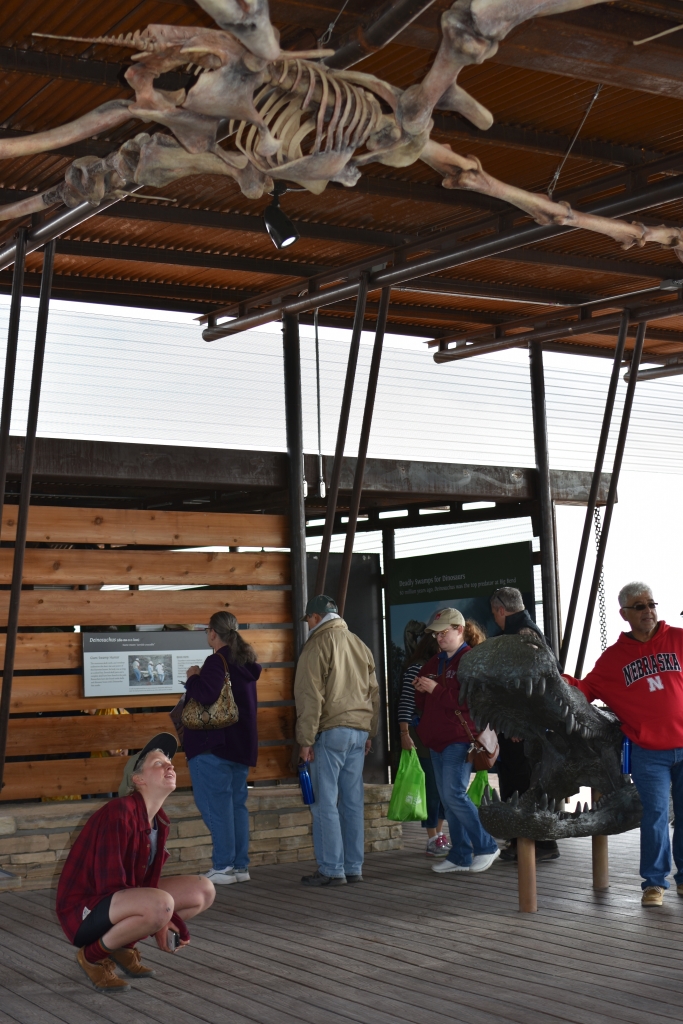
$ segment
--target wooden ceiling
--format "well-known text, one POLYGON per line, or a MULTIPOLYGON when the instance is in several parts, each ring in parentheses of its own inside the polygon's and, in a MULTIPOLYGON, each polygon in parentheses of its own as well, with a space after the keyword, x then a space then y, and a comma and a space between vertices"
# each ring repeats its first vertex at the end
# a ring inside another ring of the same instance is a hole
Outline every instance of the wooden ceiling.
MULTIPOLYGON (((206 314, 228 306, 245 309, 258 296, 296 294, 310 280, 350 264, 379 265, 493 237, 529 222, 520 213, 486 197, 442 188, 437 175, 421 163, 398 169, 369 165, 355 189, 331 184, 322 195, 288 192, 281 204, 300 230, 300 240, 289 249, 276 252, 265 231, 261 215, 270 198, 248 201, 226 177, 185 178, 157 192, 165 200, 131 198, 81 224, 57 242, 54 297, 206 314)), ((434 137, 479 158, 490 173, 523 188, 545 192, 600 82, 602 89, 562 171, 555 195, 579 206, 606 197, 643 196, 636 219, 683 225, 683 176, 678 199, 657 206, 647 195, 683 173, 683 31, 637 48, 632 42, 683 22, 681 0, 630 0, 528 22, 513 32, 491 62, 464 70, 460 83, 494 112, 495 125, 481 133, 456 115, 438 114, 434 137)), ((531 245, 513 247, 483 259, 463 257, 458 266, 393 290, 388 329, 437 339, 494 328, 515 319, 555 313, 570 305, 652 288, 629 303, 665 301, 672 294, 657 291, 661 281, 683 279, 683 268, 669 251, 652 246, 622 252, 612 240, 583 232, 571 232, 531 245)), ((214 25, 193 0, 104 0, 96 4, 65 0, 5 0, 0 15, 0 73, 2 77, 0 139, 55 127, 108 100, 131 95, 122 77, 126 50, 33 38, 32 32, 88 36, 131 31, 151 23, 214 25)), ((60 152, 0 162, 0 202, 7 203, 58 183, 73 156, 105 153, 144 127, 132 121, 121 129, 60 152)), ((440 39, 439 15, 449 5, 439 0, 390 45, 355 66, 404 88, 423 78, 440 39)), ((271 15, 287 48, 312 46, 337 15, 342 0, 271 0, 271 15)), ((661 360, 683 354, 683 313, 651 320, 646 355, 661 360)), ((332 44, 373 14, 366 0, 349 0, 333 34, 332 44)), ((609 354, 615 332, 576 337, 568 349, 609 354)), ((322 309, 320 323, 350 327, 355 301, 349 300, 322 309)), ((42 256, 38 252, 27 257, 27 293, 37 293, 42 256)), ((0 271, 0 291, 9 291, 12 270, 0 271)), ((369 296, 367 325, 371 326, 378 293, 369 296)), ((0 240, 9 238, 18 225, 3 224, 0 240)))

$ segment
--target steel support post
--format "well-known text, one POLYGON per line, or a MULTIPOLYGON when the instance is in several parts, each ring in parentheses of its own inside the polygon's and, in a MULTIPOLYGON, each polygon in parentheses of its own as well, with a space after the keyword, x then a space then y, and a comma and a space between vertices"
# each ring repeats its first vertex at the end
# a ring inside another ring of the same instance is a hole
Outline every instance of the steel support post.
POLYGON ((383 288, 381 294, 373 349, 367 386, 366 398, 352 493, 349 510, 349 520, 347 528, 337 596, 339 614, 343 615, 347 592, 358 516, 360 506, 367 453, 371 429, 385 332, 390 301, 391 288, 383 288))
POLYGON ((638 327, 635 344, 630 366, 629 376, 608 495, 606 504, 600 540, 590 591, 575 673, 576 678, 581 678, 592 622, 609 533, 620 473, 628 432, 638 372, 643 350, 647 324, 642 322, 638 327))
POLYGON ((602 472, 609 435, 629 324, 629 310, 624 310, 621 321, 604 411, 601 431, 599 439, 593 476, 588 500, 572 590, 563 637, 559 660, 563 669, 566 665, 568 651, 571 640, 587 553, 593 528, 593 517, 599 492, 602 472))
POLYGON ((45 245, 29 402, 15 543, 7 628, 0 709, 0 790, 3 784, 9 718, 22 585, 24 559, 31 497, 36 437, 43 372, 45 348, 55 249, 56 244, 54 240, 45 245))
POLYGON ((292 606, 295 660, 308 636, 306 624, 301 621, 307 603, 307 584, 304 479, 303 435, 299 322, 297 315, 285 314, 283 318, 283 340, 286 434, 287 439, 291 567, 292 606))
POLYGON ((322 538, 315 588, 315 595, 324 594, 328 566, 331 541, 336 513, 343 461, 355 380, 361 336, 364 320, 368 288, 368 273, 364 272, 360 279, 344 388, 340 412, 336 446, 330 483, 327 494, 326 516, 322 538))
POLYGON ((0 534, 2 528, 3 514, 9 451, 9 441, 13 401, 20 319, 24 282, 27 228, 22 228, 16 234, 16 257, 13 274, 8 332, 2 400, 2 411, 0 415, 0 534))
POLYGON ((384 598, 386 669, 386 682, 388 717, 388 729, 389 737, 388 762, 392 768, 392 780, 398 767, 400 751, 396 700, 395 677, 398 667, 393 664, 389 593, 389 578, 395 559, 395 527, 385 527, 382 532, 383 590, 384 598))
POLYGON ((541 571, 543 596, 544 630, 556 655, 559 651, 559 632, 555 557, 554 514, 550 480, 545 391, 542 345, 533 341, 529 346, 534 441, 537 476, 537 494, 540 516, 541 571))

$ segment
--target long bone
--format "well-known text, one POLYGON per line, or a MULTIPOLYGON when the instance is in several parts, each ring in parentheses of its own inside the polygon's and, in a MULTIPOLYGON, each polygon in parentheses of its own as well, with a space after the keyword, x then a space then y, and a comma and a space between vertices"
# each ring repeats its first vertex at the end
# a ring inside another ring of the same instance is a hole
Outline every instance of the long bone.
POLYGON ((556 14, 602 3, 606 0, 456 0, 452 7, 443 14, 441 19, 442 39, 439 50, 432 66, 422 82, 407 89, 401 99, 397 113, 399 124, 413 135, 425 129, 435 106, 460 113, 481 129, 488 129, 494 121, 490 112, 458 85, 456 81, 461 70, 468 65, 481 63, 496 54, 500 43, 512 29, 531 18, 556 14))

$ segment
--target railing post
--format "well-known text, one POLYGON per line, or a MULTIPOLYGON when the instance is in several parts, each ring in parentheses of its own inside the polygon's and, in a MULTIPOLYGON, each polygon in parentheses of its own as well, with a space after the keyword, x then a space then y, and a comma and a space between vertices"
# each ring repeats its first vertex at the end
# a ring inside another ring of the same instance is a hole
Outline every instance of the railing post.
POLYGON ((27 228, 22 228, 16 234, 16 258, 14 266, 6 353, 2 402, 2 411, 0 417, 0 535, 2 528, 3 514, 9 454, 9 442, 16 371, 16 362, 25 269, 27 228))

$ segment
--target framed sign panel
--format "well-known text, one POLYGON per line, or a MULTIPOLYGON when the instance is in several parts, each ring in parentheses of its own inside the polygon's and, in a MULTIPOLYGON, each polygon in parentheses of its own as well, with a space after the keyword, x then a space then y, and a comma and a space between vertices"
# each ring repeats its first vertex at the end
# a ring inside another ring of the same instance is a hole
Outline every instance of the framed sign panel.
POLYGON ((206 633, 202 631, 164 631, 83 633, 83 655, 84 697, 92 697, 179 693, 183 691, 187 669, 192 665, 201 665, 211 652, 206 639, 206 633))

